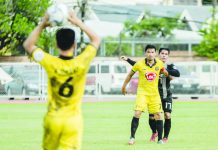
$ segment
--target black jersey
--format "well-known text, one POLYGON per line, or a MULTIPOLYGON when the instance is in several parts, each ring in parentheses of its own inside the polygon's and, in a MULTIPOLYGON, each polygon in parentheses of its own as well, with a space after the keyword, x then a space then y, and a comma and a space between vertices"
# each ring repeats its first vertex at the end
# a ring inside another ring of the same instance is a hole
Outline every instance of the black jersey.
POLYGON ((171 76, 175 77, 179 77, 180 76, 180 72, 175 68, 174 64, 169 64, 171 65, 167 65, 166 69, 168 72, 170 76, 169 76, 170 77, 166 77, 166 76, 162 74, 160 75, 158 87, 160 96, 162 101, 172 101, 172 94, 170 84, 170 80, 171 82, 170 75, 171 76))

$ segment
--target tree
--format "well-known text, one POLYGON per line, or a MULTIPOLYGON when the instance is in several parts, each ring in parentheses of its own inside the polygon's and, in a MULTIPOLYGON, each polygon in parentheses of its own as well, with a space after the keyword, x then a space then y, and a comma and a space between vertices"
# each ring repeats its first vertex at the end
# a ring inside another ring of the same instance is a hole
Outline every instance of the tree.
POLYGON ((201 56, 205 56, 213 59, 217 61, 218 61, 218 22, 216 21, 215 21, 211 23, 210 26, 202 30, 201 32, 203 35, 203 39, 199 45, 194 48, 194 49, 200 57, 201 56))
POLYGON ((125 22, 125 28, 124 30, 126 31, 125 34, 131 37, 141 38, 145 37, 154 38, 160 37, 163 38, 167 38, 170 36, 173 29, 178 28, 182 25, 181 24, 178 20, 179 20, 177 17, 173 18, 164 18, 154 17, 148 12, 146 12, 143 19, 139 22, 137 22, 129 21, 125 22))
MULTIPOLYGON (((40 18, 45 12, 51 1, 47 0, 0 0, 0 19, 1 17, 0 24, 0 52, 6 53, 10 51, 12 55, 23 54, 24 54, 24 50, 22 46, 22 44, 26 37, 33 29, 38 23, 40 20, 40 18)), ((43 45, 44 40, 39 40, 42 42, 38 45, 43 45)), ((47 33, 42 35, 46 38, 47 37, 47 33)))
POLYGON ((212 5, 212 1, 214 0, 202 0, 202 4, 205 5, 212 5))
MULTIPOLYGON (((108 44, 106 51, 106 55, 112 56, 117 55, 131 55, 131 48, 132 48, 130 44, 126 44, 122 43, 122 40, 126 39, 127 40, 131 40, 149 38, 159 38, 166 39, 171 37, 171 32, 172 34, 173 29, 182 27, 183 25, 181 21, 179 21, 178 17, 170 18, 164 18, 156 17, 152 16, 149 12, 146 12, 143 19, 139 22, 134 22, 136 21, 129 20, 124 23, 124 29, 120 34, 119 39, 119 43, 108 44)), ((135 53, 136 56, 140 56, 144 55, 142 50, 145 46, 141 44, 136 44, 135 47, 136 50, 135 53)), ((107 42, 107 40, 111 41, 111 37, 106 39, 107 42)), ((118 38, 114 39, 117 40, 117 39, 118 38)))

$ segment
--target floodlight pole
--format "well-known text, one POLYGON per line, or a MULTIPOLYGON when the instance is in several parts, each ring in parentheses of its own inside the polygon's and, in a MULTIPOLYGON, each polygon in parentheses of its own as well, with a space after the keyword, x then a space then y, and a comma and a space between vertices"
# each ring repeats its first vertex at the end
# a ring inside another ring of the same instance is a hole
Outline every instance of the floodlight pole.
MULTIPOLYGON (((82 3, 80 8, 81 12, 81 19, 83 23, 85 20, 85 14, 87 2, 87 0, 82 0, 82 3)), ((81 44, 85 43, 84 42, 84 33, 81 29, 80 36, 80 46, 81 48, 81 44)))
POLYGON ((212 3, 213 8, 212 15, 212 19, 214 20, 215 19, 216 11, 217 0, 213 0, 212 3))
MULTIPOLYGON (((211 25, 214 26, 216 17, 216 6, 217 0, 212 0, 212 7, 213 5, 212 14, 212 18, 211 25)), ((214 32, 214 28, 212 26, 211 31, 214 32)))

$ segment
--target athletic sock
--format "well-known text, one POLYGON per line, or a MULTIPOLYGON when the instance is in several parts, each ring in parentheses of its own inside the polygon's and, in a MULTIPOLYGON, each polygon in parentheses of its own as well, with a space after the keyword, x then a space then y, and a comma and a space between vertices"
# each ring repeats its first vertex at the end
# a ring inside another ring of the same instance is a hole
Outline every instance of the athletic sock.
POLYGON ((153 119, 149 118, 149 124, 152 131, 152 133, 156 133, 157 132, 156 123, 155 119, 153 119))
POLYGON ((164 138, 168 138, 169 133, 171 128, 171 119, 165 119, 164 126, 164 138))
POLYGON ((131 138, 135 138, 135 134, 138 127, 139 122, 139 118, 134 117, 132 118, 131 127, 131 138))
POLYGON ((156 120, 156 126, 158 134, 158 141, 162 139, 163 129, 163 120, 156 120))

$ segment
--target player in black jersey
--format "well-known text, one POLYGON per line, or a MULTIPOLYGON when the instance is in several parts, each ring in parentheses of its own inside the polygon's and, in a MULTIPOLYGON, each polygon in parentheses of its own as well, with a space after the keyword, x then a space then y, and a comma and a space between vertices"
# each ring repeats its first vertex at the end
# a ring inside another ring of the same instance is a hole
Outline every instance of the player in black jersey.
MULTIPOLYGON (((180 75, 180 73, 173 64, 166 64, 167 61, 170 53, 170 50, 167 48, 160 48, 159 51, 159 56, 160 60, 162 60, 166 67, 165 67, 167 70, 170 76, 168 77, 167 77, 162 74, 160 76, 158 85, 160 97, 161 97, 162 105, 162 107, 164 111, 165 120, 164 125, 164 136, 163 140, 165 143, 168 142, 168 137, 171 127, 171 121, 172 103, 172 93, 170 87, 170 82, 173 78, 174 77, 179 77, 180 75)), ((155 141, 155 139, 157 136, 156 124, 154 119, 154 115, 153 114, 149 114, 149 124, 152 131, 152 135, 150 139, 150 141, 155 141)), ((121 56, 121 59, 127 61, 130 65, 134 65, 136 62, 124 56, 121 56)))

